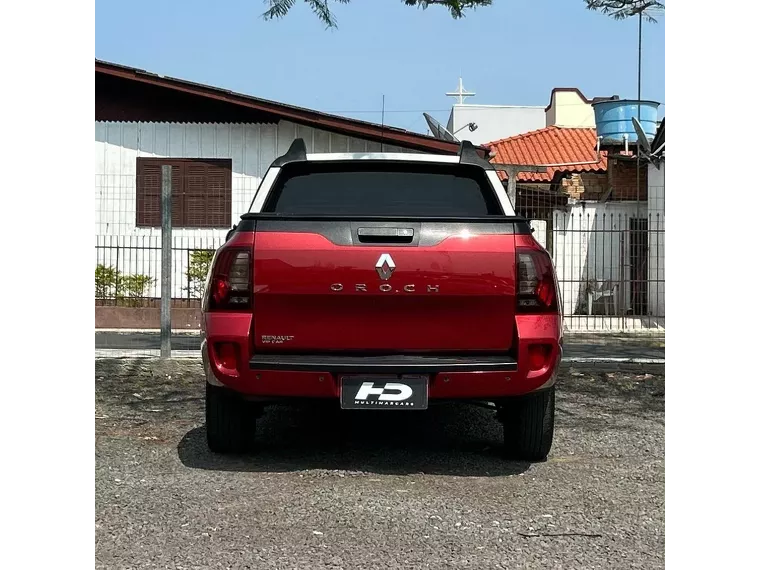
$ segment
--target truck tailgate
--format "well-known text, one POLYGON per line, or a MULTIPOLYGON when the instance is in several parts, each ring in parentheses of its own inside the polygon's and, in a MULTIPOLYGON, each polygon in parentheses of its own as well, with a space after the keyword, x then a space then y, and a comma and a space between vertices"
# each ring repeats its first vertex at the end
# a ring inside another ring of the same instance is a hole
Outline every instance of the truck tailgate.
POLYGON ((419 222, 304 221, 292 220, 258 220, 253 259, 253 329, 255 352, 328 352, 397 353, 432 352, 437 353, 504 352, 512 346, 515 303, 515 248, 512 222, 419 222))

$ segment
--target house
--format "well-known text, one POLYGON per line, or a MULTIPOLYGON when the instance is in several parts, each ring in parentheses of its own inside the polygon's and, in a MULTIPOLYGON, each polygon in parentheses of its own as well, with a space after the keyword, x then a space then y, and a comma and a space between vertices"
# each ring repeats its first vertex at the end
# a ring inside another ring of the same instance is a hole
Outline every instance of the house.
POLYGON ((550 101, 545 109, 546 117, 546 126, 552 126, 578 128, 596 128, 594 109, 593 104, 598 101, 617 99, 617 96, 607 97, 596 97, 589 100, 579 89, 572 87, 554 88, 550 95, 550 101))
POLYGON ((505 105, 485 105, 464 103, 465 99, 477 95, 466 90, 460 76, 457 91, 447 92, 445 96, 454 97, 458 100, 452 107, 445 131, 428 120, 434 135, 450 140, 451 136, 455 137, 460 140, 467 140, 477 145, 493 140, 539 128, 544 125, 544 110, 540 107, 505 105))
POLYGON ((544 127, 545 117, 544 107, 535 106, 491 105, 467 104, 454 104, 450 113, 446 129, 460 140, 467 140, 478 145, 502 138, 544 127), (472 124, 476 125, 477 129, 471 130, 467 127, 472 124))
POLYGON ((474 93, 464 92, 460 85, 459 91, 446 94, 452 96, 459 96, 460 102, 453 105, 448 119, 447 130, 460 140, 468 140, 478 145, 510 137, 551 126, 575 128, 595 128, 595 119, 592 104, 597 101, 608 100, 616 97, 597 97, 589 100, 578 88, 559 87, 552 89, 548 106, 482 105, 461 102, 463 98, 474 96, 474 93), (472 124, 477 126, 476 130, 467 129, 472 124))
POLYGON ((650 314, 664 317, 665 313, 665 120, 664 117, 659 126, 651 146, 652 153, 648 168, 647 180, 648 184, 648 206, 650 230, 649 237, 649 253, 648 268, 649 298, 653 300, 650 306, 650 314))
MULTIPOLYGON (((504 166, 499 175, 514 200, 517 212, 530 220, 536 237, 553 256, 562 290, 565 323, 570 329, 616 330, 664 328, 664 203, 658 196, 664 196, 664 175, 642 158, 638 160, 626 143, 620 145, 612 139, 597 136, 595 107, 625 105, 631 103, 616 96, 587 98, 578 88, 566 87, 553 88, 546 108, 465 104, 463 98, 476 95, 464 90, 460 79, 459 90, 446 94, 460 99, 452 108, 447 129, 434 129, 443 140, 452 140, 451 135, 489 147, 493 162, 504 166), (514 195, 507 173, 514 172, 514 195)), ((664 144, 664 121, 660 127, 664 144)))
MULTIPOLYGON (((535 235, 553 257, 562 294, 567 327, 610 329, 642 326, 642 317, 650 314, 647 283, 648 205, 647 164, 642 163, 637 180, 636 158, 631 154, 601 150, 594 127, 564 127, 552 126, 489 143, 494 163, 545 167, 545 172, 517 172, 516 212, 532 220, 535 235)), ((500 176, 507 185, 509 176, 502 171, 500 176)))
MULTIPOLYGON (((460 145, 401 129, 332 115, 160 75, 131 67, 95 60, 96 107, 95 112, 95 210, 96 262, 101 280, 96 276, 96 294, 100 305, 113 305, 120 294, 145 309, 143 316, 107 316, 101 311, 100 326, 158 326, 158 308, 146 300, 159 297, 161 236, 160 223, 161 165, 172 167, 173 295, 176 305, 192 310, 187 319, 195 318, 201 269, 191 267, 192 260, 204 258, 201 254, 218 248, 231 226, 247 209, 266 169, 277 156, 285 153, 295 138, 304 138, 308 152, 424 152, 456 154, 460 145)), ((172 312, 184 327, 194 323, 182 321, 181 310, 172 312)))

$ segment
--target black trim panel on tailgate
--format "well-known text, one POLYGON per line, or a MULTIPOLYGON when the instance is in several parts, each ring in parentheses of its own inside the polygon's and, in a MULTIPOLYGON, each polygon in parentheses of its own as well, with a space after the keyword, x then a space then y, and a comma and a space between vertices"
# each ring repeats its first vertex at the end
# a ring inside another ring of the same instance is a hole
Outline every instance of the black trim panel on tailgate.
POLYGON ((321 235, 336 245, 347 246, 368 245, 359 240, 358 229, 383 228, 402 228, 414 230, 413 239, 408 242, 395 242, 389 239, 383 246, 408 247, 428 247, 437 245, 448 237, 465 233, 472 236, 481 235, 531 235, 531 229, 527 221, 519 219, 504 221, 482 219, 475 221, 462 220, 456 221, 448 221, 396 218, 388 220, 381 220, 369 218, 357 218, 349 220, 302 219, 274 219, 270 217, 262 217, 261 219, 243 218, 235 231, 310 233, 321 235))
POLYGON ((250 368, 254 370, 315 371, 336 373, 399 374, 421 373, 426 374, 483 371, 517 371, 517 363, 512 357, 504 355, 450 356, 402 355, 360 356, 346 355, 304 354, 257 354, 249 362, 250 368))

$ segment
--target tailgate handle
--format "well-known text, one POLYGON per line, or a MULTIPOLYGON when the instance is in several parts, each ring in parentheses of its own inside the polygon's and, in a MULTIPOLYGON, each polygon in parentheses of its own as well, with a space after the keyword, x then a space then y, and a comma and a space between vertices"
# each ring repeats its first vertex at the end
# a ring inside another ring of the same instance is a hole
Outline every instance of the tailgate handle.
POLYGON ((357 234, 360 242, 365 243, 412 243, 414 236, 414 228, 371 227, 369 228, 358 228, 357 234))

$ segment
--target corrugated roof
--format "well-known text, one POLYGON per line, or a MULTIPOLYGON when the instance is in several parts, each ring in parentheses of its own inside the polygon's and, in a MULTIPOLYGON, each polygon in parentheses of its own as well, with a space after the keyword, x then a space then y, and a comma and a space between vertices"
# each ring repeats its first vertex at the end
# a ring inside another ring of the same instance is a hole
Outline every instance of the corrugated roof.
POLYGON ((160 75, 137 68, 95 59, 95 74, 102 74, 140 83, 153 85, 170 90, 199 96, 231 105, 244 107, 267 113, 286 120, 352 136, 434 153, 456 154, 459 150, 459 144, 438 139, 434 137, 386 125, 382 125, 263 99, 212 86, 160 75))
POLYGON ((662 121, 661 121, 654 138, 651 144, 651 147, 653 151, 657 150, 661 145, 665 143, 665 118, 663 117, 662 121))
MULTIPOLYGON (((585 162, 597 161, 596 149, 597 137, 595 128, 570 128, 551 126, 545 128, 484 144, 496 154, 491 162, 522 165, 536 165, 585 162)), ((532 173, 526 172, 518 173, 518 182, 551 182, 557 172, 605 172, 607 168, 607 154, 603 151, 600 156, 600 162, 591 164, 557 167, 547 167, 546 173, 532 173)), ((500 178, 505 179, 507 173, 500 171, 500 178)))

